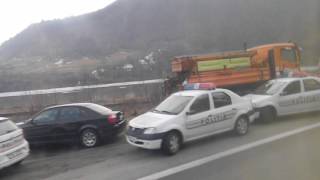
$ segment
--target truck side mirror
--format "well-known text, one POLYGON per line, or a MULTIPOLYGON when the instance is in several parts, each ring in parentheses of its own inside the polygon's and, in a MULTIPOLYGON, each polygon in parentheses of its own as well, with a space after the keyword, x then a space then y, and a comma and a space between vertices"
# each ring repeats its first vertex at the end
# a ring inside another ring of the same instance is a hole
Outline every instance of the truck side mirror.
POLYGON ((302 52, 305 50, 301 47, 298 47, 299 51, 302 52))

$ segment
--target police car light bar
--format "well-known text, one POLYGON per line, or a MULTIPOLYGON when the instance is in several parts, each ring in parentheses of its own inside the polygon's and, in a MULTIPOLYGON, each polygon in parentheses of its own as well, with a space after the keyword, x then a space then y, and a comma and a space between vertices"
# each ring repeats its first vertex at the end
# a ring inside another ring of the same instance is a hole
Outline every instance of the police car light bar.
POLYGON ((188 83, 190 84, 186 84, 183 86, 184 90, 212 90, 216 88, 216 86, 212 83, 188 83))

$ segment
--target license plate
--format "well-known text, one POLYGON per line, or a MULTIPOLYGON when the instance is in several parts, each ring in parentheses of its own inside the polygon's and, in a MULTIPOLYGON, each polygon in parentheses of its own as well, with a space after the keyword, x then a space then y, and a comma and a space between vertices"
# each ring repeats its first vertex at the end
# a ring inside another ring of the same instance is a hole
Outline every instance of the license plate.
POLYGON ((8 158, 11 159, 12 159, 22 154, 23 152, 23 150, 21 149, 18 150, 13 152, 7 155, 8 158))
POLYGON ((129 141, 134 142, 138 141, 137 140, 137 138, 130 136, 128 136, 129 141))

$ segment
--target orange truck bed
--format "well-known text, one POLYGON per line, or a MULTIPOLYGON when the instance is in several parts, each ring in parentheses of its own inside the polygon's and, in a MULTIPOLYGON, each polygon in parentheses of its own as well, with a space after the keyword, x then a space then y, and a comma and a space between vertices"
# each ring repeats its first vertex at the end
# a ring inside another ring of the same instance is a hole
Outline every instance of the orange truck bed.
POLYGON ((176 73, 178 78, 182 82, 184 81, 188 83, 213 83, 218 87, 228 87, 232 86, 250 84, 268 80, 276 77, 276 74, 279 74, 284 70, 288 68, 298 69, 300 60, 298 49, 294 43, 279 43, 277 44, 272 44, 260 46, 244 51, 233 51, 220 53, 199 55, 183 56, 175 57, 173 61, 171 62, 172 72, 176 73), (285 56, 288 50, 290 52, 292 51, 296 56, 294 60, 287 60, 285 56))
POLYGON ((218 87, 225 87, 244 84, 253 83, 258 81, 270 79, 270 75, 268 67, 266 65, 263 67, 255 67, 252 62, 253 52, 240 51, 231 52, 223 53, 202 55, 188 56, 176 57, 174 61, 172 61, 172 71, 177 73, 189 71, 189 75, 187 79, 188 83, 214 83, 218 87))
POLYGON ((270 78, 270 74, 268 68, 247 68, 249 69, 239 71, 237 70, 226 70, 223 72, 210 72, 210 71, 197 74, 191 75, 188 80, 188 83, 206 83, 208 82, 213 83, 218 87, 226 87, 238 85, 249 84, 271 79, 270 78))

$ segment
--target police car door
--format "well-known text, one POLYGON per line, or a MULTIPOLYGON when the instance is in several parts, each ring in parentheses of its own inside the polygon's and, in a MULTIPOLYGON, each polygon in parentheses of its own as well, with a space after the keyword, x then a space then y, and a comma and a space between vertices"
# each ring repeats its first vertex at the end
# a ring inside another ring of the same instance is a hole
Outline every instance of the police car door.
POLYGON ((291 82, 282 90, 282 91, 280 94, 278 103, 279 107, 279 114, 283 115, 301 112, 301 107, 303 99, 301 89, 301 81, 299 80, 291 82))
POLYGON ((206 132, 206 123, 205 123, 208 117, 211 113, 211 107, 210 103, 209 94, 208 93, 199 96, 193 101, 189 108, 189 109, 186 114, 186 123, 185 121, 186 129, 186 133, 187 139, 194 138, 198 136, 204 135, 206 132))
POLYGON ((305 111, 313 111, 320 110, 320 82, 314 79, 304 79, 303 82, 304 87, 304 91, 303 94, 305 107, 304 108, 305 111))
POLYGON ((215 131, 222 131, 233 127, 235 121, 235 117, 237 113, 238 110, 232 105, 232 101, 230 96, 227 94, 223 92, 213 92, 212 94, 212 98, 214 106, 214 110, 211 118, 214 126, 215 131))

